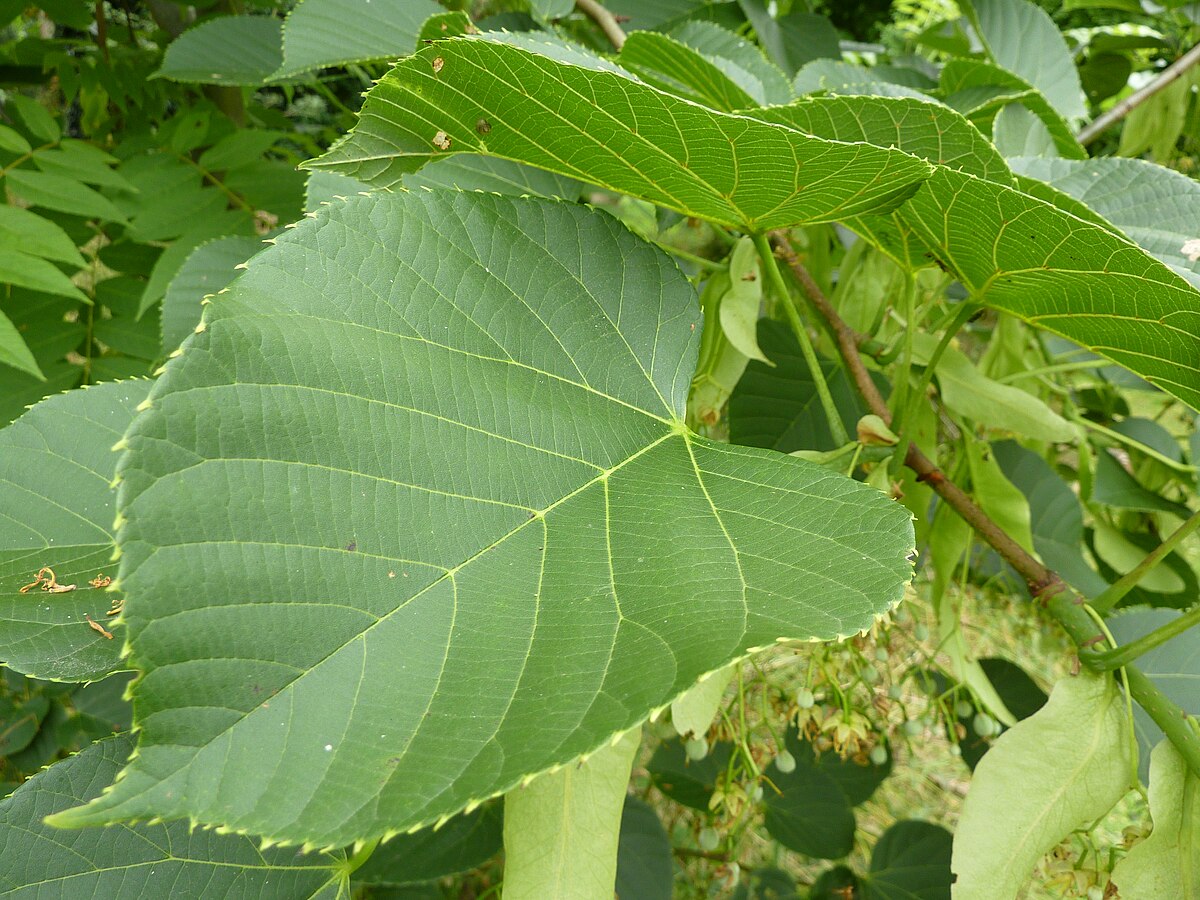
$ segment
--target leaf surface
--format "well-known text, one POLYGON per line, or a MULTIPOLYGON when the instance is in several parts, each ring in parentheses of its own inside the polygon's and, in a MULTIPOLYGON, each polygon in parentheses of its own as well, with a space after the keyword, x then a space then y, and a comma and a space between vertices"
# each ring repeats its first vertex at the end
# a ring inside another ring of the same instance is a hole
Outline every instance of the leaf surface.
POLYGON ((255 86, 263 84, 279 69, 282 61, 282 23, 277 19, 267 16, 231 15, 211 19, 189 29, 169 44, 161 66, 154 76, 182 82, 235 86, 255 86))
POLYGON ((149 394, 150 381, 130 381, 106 384, 50 397, 0 432, 0 568, 0 642, 5 666, 34 677, 69 681, 97 679, 119 668, 120 641, 106 639, 87 625, 85 614, 112 628, 105 615, 116 595, 90 586, 89 581, 112 566, 115 494, 110 487, 118 458, 112 449, 132 420, 136 406, 149 394), (22 595, 19 588, 34 581, 37 571, 45 566, 52 568, 60 584, 76 584, 75 591, 48 594, 36 588, 22 595))
POLYGON ((126 735, 100 741, 28 781, 0 803, 0 888, 6 895, 34 900, 69 897, 278 897, 332 900, 339 877, 335 869, 343 860, 323 854, 302 856, 292 849, 260 850, 250 837, 189 830, 187 822, 155 825, 113 826, 100 834, 86 831, 64 832, 42 823, 45 816, 100 795, 134 747, 132 738, 126 735))
POLYGON ((908 513, 875 491, 795 459, 698 439, 681 426, 701 332, 694 290, 670 259, 606 216, 569 204, 458 192, 377 193, 325 208, 250 261, 248 270, 208 309, 206 324, 158 383, 151 409, 137 420, 121 468, 121 576, 135 664, 145 672, 134 691, 140 753, 110 795, 59 820, 80 824, 150 814, 193 817, 288 840, 334 846, 435 820, 598 747, 681 694, 700 676, 781 637, 822 639, 862 630, 900 597, 913 538, 908 513))
POLYGON ((422 23, 431 16, 444 11, 432 0, 404 0, 400 2, 373 2, 369 0, 303 0, 290 13, 283 27, 282 60, 273 75, 275 79, 290 77, 312 69, 355 62, 402 57, 413 52, 422 23))
POLYGON ((803 222, 820 222, 893 209, 928 175, 928 164, 896 150, 808 137, 793 130, 706 109, 616 73, 563 63, 520 48, 481 40, 461 38, 441 43, 399 63, 370 93, 355 131, 309 167, 332 169, 379 187, 388 187, 426 163, 456 152, 482 153, 540 167, 715 222, 750 229, 765 229, 803 222))
POLYGON ((1040 858, 1076 828, 1086 826, 1104 814, 1129 790, 1131 770, 1129 727, 1124 702, 1111 677, 1082 674, 1059 681, 1045 707, 1005 732, 977 765, 954 839, 952 867, 956 875, 955 900, 1015 898, 1040 858), (1054 766, 1030 764, 1034 760, 1054 760, 1054 766))

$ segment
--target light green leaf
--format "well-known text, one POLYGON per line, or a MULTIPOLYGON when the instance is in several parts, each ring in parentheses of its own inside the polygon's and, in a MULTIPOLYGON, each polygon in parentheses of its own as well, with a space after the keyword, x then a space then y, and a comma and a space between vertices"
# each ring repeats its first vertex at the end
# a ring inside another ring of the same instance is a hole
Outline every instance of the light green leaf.
POLYGON ((399 58, 413 52, 423 22, 431 16, 445 11, 432 0, 404 0, 398 3, 367 0, 302 0, 289 15, 283 29, 282 62, 271 77, 281 79, 314 69, 353 62, 399 58))
POLYGON ((1124 121, 1117 151, 1118 155, 1130 157, 1136 156, 1148 150, 1156 161, 1168 162, 1174 153, 1175 147, 1187 123, 1187 113, 1192 101, 1193 85, 1197 83, 1197 73, 1193 70, 1178 78, 1131 111, 1124 121))
POLYGON ((701 349, 688 398, 688 421, 713 426, 718 422, 729 398, 745 372, 749 359, 733 346, 720 326, 719 309, 721 300, 730 287, 728 272, 716 272, 706 281, 700 299, 704 323, 701 349))
POLYGON ((546 21, 563 17, 570 13, 574 6, 573 0, 529 0, 531 10, 536 18, 546 21))
POLYGON ((1013 103, 1020 103, 1040 119, 1048 131, 1059 154, 1065 157, 1083 159, 1087 157, 1086 152, 1078 142, 1070 125, 1034 86, 1008 71, 980 60, 968 59, 953 59, 944 66, 940 74, 940 87, 948 105, 960 111, 984 128, 1000 110, 1013 103))
POLYGON ((0 311, 0 363, 10 366, 44 381, 45 377, 20 333, 8 317, 0 311))
POLYGON ((1017 156, 1040 157, 1058 157, 1058 152, 1053 138, 1044 122, 1022 104, 1014 103, 1005 106, 998 112, 993 123, 993 141, 999 152, 1007 158, 1017 156))
POLYGON ((161 66, 154 76, 181 82, 235 86, 258 86, 272 78, 282 63, 282 24, 278 19, 267 16, 231 15, 208 20, 188 30, 169 44, 161 66))
POLYGON ((1020 77, 1035 87, 1066 121, 1081 120, 1087 116, 1087 107, 1075 63, 1063 35, 1045 10, 1029 0, 970 0, 964 5, 988 54, 995 63, 1020 77))
MULTIPOLYGON (((1200 715, 1200 629, 1192 628, 1141 655, 1137 663, 1146 676, 1175 704, 1190 716, 1200 715)), ((1173 609, 1136 608, 1120 611, 1106 621, 1120 644, 1127 644, 1178 618, 1181 613, 1173 609)), ((1148 777, 1152 750, 1165 736, 1140 706, 1134 705, 1134 719, 1140 752, 1140 773, 1143 780, 1148 777)))
POLYGON ((756 105, 772 105, 790 102, 795 95, 787 75, 764 55, 760 49, 748 40, 711 22, 690 21, 673 29, 672 37, 689 47, 708 60, 757 100, 756 105))
POLYGON ((620 61, 624 67, 639 74, 643 80, 663 90, 725 112, 765 105, 765 99, 761 95, 761 83, 758 97, 753 96, 707 57, 668 36, 647 31, 630 34, 620 53, 620 61))
POLYGON ((692 688, 671 703, 671 723, 680 736, 701 738, 706 735, 718 711, 726 689, 736 672, 736 664, 708 674, 700 679, 692 688))
POLYGON ((113 621, 105 615, 119 595, 89 586, 89 581, 104 572, 113 573, 115 495, 110 486, 118 459, 112 449, 134 417, 135 408, 148 394, 151 382, 135 380, 102 385, 49 397, 0 432, 0 505, 8 514, 0 518, 0 632, 4 666, 34 677, 69 681, 98 679, 120 668, 121 641, 107 640, 87 625, 85 614, 113 629, 113 621), (76 589, 66 593, 18 592, 43 566, 52 568, 60 584, 76 584, 76 589))
POLYGON ((1183 519, 1190 517, 1192 511, 1185 505, 1168 499, 1146 488, 1107 450, 1100 450, 1096 455, 1096 465, 1091 498, 1094 502, 1113 507, 1151 512, 1156 511, 1172 513, 1183 519))
POLYGON ((126 219, 109 199, 79 181, 64 176, 28 169, 17 169, 7 173, 5 177, 10 190, 33 206, 121 224, 126 224, 126 219))
POLYGON ((968 438, 964 443, 973 493, 977 502, 990 518, 995 522, 1027 552, 1036 555, 1031 530, 1031 517, 1029 505, 1021 491, 1008 480, 985 442, 968 438))
POLYGON ((832 59, 818 59, 804 65, 796 74, 793 84, 794 92, 799 95, 813 94, 822 91, 837 95, 864 95, 929 100, 926 96, 918 90, 907 86, 890 82, 874 69, 832 59))
POLYGON ((351 178, 333 172, 315 171, 310 173, 306 184, 305 213, 314 212, 324 204, 347 199, 357 194, 369 192, 370 186, 351 178))
MULTIPOLYGON (((1143 561, 1148 552, 1132 542, 1119 530, 1099 520, 1093 522, 1095 550, 1099 557, 1121 576, 1132 570, 1143 561)), ((1165 558, 1147 571, 1139 581, 1139 587, 1155 593, 1171 594, 1183 591, 1186 586, 1182 578, 1168 566, 1168 562, 1165 558)))
MULTIPOLYGON (((1077 428, 1053 411, 1040 399, 1019 388, 1001 384, 984 376, 964 354, 952 346, 948 346, 938 361, 936 372, 941 399, 948 409, 973 421, 982 416, 981 424, 995 430, 1010 431, 1029 438, 1051 442, 1072 442, 1077 436, 1077 428)), ((923 365, 927 364, 938 342, 936 336, 917 333, 914 337, 914 360, 923 365)))
POLYGON ((251 837, 191 830, 187 822, 154 825, 114 826, 102 832, 63 832, 42 823, 45 816, 95 797, 108 785, 132 750, 133 738, 123 735, 97 742, 28 781, 0 803, 0 845, 6 849, 0 862, 0 883, 8 896, 37 900, 67 897, 271 897, 313 900, 332 897, 346 867, 344 853, 301 855, 285 848, 260 849, 251 837))
POLYGON ((4 125, 0 125, 0 150, 20 154, 24 154, 29 153, 32 148, 28 141, 16 130, 4 125))
POLYGON ((208 310, 205 328, 159 380, 151 409, 137 418, 121 468, 122 577, 134 664, 145 672, 134 690, 141 740, 137 757, 111 794, 57 821, 76 824, 147 815, 186 816, 283 839, 333 846, 434 821, 605 744, 684 692, 702 675, 782 637, 822 639, 863 630, 899 599, 910 572, 911 528, 908 512, 872 489, 779 454, 715 444, 686 432, 681 423, 701 332, 694 290, 670 257, 635 237, 613 218, 573 205, 474 192, 382 192, 325 208, 276 240, 208 310), (204 788, 179 789, 200 771, 221 773, 204 788), (276 773, 303 774, 280 791, 276 773))
POLYGON ((94 185, 122 190, 132 190, 132 186, 116 171, 110 166, 118 161, 88 144, 78 141, 63 141, 58 148, 35 151, 33 161, 40 170, 94 185))
POLYGON ((1200 239, 1200 182, 1173 170, 1139 159, 1099 158, 1084 161, 1026 158, 1009 160, 1010 164, 1020 174, 1045 182, 1076 199, 1117 227, 1134 242, 1200 288, 1200 253, 1189 251, 1188 242, 1200 239))
MULTIPOLYGON (((403 176, 402 182, 408 189, 445 187, 466 190, 480 190, 515 196, 538 196, 576 201, 582 190, 582 184, 574 179, 506 160, 470 154, 459 154, 427 165, 417 172, 403 176)), ((362 186, 359 190, 369 190, 369 186, 362 186)))
POLYGON ((1200 896, 1200 778, 1189 771, 1187 763, 1169 741, 1163 740, 1152 752, 1150 767, 1149 802, 1154 828, 1149 837, 1132 848, 1127 856, 1119 861, 1112 874, 1112 880, 1119 889, 1122 900, 1154 900, 1171 896, 1194 900, 1200 896))
POLYGON ((404 174, 452 152, 479 152, 541 167, 711 221, 756 230, 803 222, 832 221, 861 213, 889 211, 905 199, 927 175, 928 164, 898 151, 811 138, 790 129, 704 109, 617 74, 567 65, 517 48, 461 37, 401 61, 370 93, 355 131, 309 167, 332 169, 382 187, 392 186, 404 174), (556 108, 544 102, 551 92, 564 99, 556 108), (600 97, 604 116, 596 116, 594 99, 600 97), (435 73, 433 59, 443 60, 435 73))
POLYGON ((85 294, 77 288, 67 276, 52 263, 38 256, 32 256, 18 250, 0 245, 0 284, 14 285, 61 296, 73 298, 85 303, 90 302, 85 294))
POLYGON ((9 249, 82 268, 85 264, 73 241, 59 225, 25 209, 10 205, 0 205, 0 250, 9 249))
POLYGON ((504 893, 507 900, 543 900, 551 897, 566 900, 591 900, 612 895, 615 887, 620 822, 633 761, 639 746, 641 728, 623 735, 610 746, 602 747, 578 763, 539 776, 530 783, 508 793, 505 798, 504 841, 505 854, 504 893))
POLYGON ((1130 735, 1125 703, 1111 676, 1083 673, 1057 683, 1046 706, 1006 731, 977 765, 954 838, 952 866, 957 878, 954 888, 955 900, 1012 900, 1026 884, 1036 862, 1072 831, 1102 817, 1131 787, 1130 735), (1053 759, 1054 765, 1038 764, 1053 759))
POLYGON ((265 246, 261 239, 238 236, 230 236, 212 240, 194 249, 170 283, 162 304, 162 350, 169 353, 179 346, 194 330, 201 318, 201 300, 227 286, 239 274, 235 267, 244 262, 265 246))
POLYGON ((19 118, 34 137, 49 144, 57 143, 61 136, 61 127, 43 104, 32 98, 13 91, 7 93, 5 100, 6 106, 19 118))
POLYGON ((759 261, 753 241, 748 237, 742 237, 738 242, 730 258, 729 269, 730 286, 720 300, 719 315, 722 329, 734 348, 747 358, 773 365, 764 355, 757 342, 757 329, 763 292, 763 285, 759 261))

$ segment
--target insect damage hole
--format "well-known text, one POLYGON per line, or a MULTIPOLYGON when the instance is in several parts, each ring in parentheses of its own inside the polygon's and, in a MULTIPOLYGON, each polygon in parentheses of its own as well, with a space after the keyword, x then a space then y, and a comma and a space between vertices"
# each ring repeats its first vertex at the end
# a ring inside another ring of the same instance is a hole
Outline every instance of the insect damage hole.
POLYGON ((435 147, 444 151, 449 149, 452 143, 450 138, 445 131, 439 130, 434 136, 432 141, 435 147))

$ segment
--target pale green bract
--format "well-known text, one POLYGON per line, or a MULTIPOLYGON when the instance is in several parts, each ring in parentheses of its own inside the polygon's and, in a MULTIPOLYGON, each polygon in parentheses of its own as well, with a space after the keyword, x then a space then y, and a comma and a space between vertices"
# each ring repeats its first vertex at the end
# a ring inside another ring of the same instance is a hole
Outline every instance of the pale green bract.
POLYGON ((901 598, 914 540, 908 512, 875 490, 815 466, 773 452, 716 444, 689 433, 681 424, 702 330, 695 291, 670 259, 610 217, 576 205, 474 193, 418 191, 358 196, 320 211, 249 262, 247 271, 209 306, 203 330, 170 365, 132 429, 119 471, 121 578, 133 664, 143 672, 133 691, 139 750, 112 791, 89 806, 54 817, 57 825, 81 825, 153 816, 182 817, 286 841, 337 846, 434 821, 606 744, 682 694, 702 675, 781 638, 828 639, 865 629, 901 598))

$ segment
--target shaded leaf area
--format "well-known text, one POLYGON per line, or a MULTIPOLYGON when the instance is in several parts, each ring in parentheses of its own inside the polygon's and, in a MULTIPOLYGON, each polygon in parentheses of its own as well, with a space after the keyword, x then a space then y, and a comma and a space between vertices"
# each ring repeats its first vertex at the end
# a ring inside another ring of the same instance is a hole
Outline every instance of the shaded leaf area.
MULTIPOLYGON (((1048 699, 1046 694, 1020 666, 1004 658, 991 657, 979 659, 979 665, 999 698, 1018 721, 1029 717, 1042 708, 1048 699)), ((994 742, 996 736, 979 734, 975 721, 976 710, 961 716, 956 710, 955 717, 962 730, 953 736, 961 749, 963 762, 973 771, 994 742)), ((939 671, 929 670, 919 676, 920 685, 934 698, 945 696, 954 688, 953 682, 939 671)), ((956 699, 970 699, 970 694, 964 686, 956 699)), ((997 722, 1002 734, 1008 727, 997 722)))
POLYGON ((108 640, 88 625, 87 616, 112 629, 114 621, 105 615, 118 595, 88 583, 107 572, 112 576, 116 496, 109 485, 115 475, 117 456, 111 448, 121 438, 150 389, 149 381, 127 381, 88 388, 50 397, 0 432, 0 567, 0 644, 4 666, 35 677, 79 681, 102 677, 119 667, 120 640, 108 640), (45 581, 23 594, 18 589, 32 583, 41 568, 50 567, 59 585, 75 585, 74 589, 61 592, 43 590, 45 581))
POLYGON ((953 836, 945 828, 928 822, 913 820, 904 820, 895 823, 882 835, 873 850, 868 874, 857 873, 843 864, 827 870, 817 879, 808 895, 809 900, 840 900, 848 896, 865 900, 950 900, 953 877, 950 868, 953 836))
POLYGON ((502 803, 494 802, 482 806, 471 813, 456 816, 438 829, 427 828, 411 834, 400 835, 378 846, 364 864, 352 873, 353 885, 393 885, 425 882, 472 869, 481 865, 500 851, 502 843, 503 813, 502 803))
POLYGON ((753 27, 758 40, 772 61, 789 74, 793 74, 804 65, 816 59, 841 59, 840 36, 828 17, 794 9, 789 13, 778 18, 772 16, 763 0, 740 0, 739 4, 753 27))
POLYGON ((140 753, 111 794, 57 820, 80 824, 148 814, 186 815, 288 840, 336 845, 430 822, 598 747, 691 687, 698 677, 780 637, 823 639, 863 630, 900 598, 913 541, 908 513, 875 491, 784 455, 711 443, 686 432, 681 421, 700 336, 695 291, 668 257, 608 218, 565 203, 438 191, 371 195, 326 208, 263 251, 208 311, 204 329, 171 364, 131 433, 120 470, 122 576, 134 663, 144 674, 134 691, 140 753), (180 790, 199 771, 221 772, 206 788, 180 790), (332 300, 350 282, 360 286, 350 301, 332 300))
POLYGON ((615 896, 638 900, 671 900, 674 871, 672 849, 669 837, 654 808, 650 804, 630 795, 625 799, 619 837, 615 896))
POLYGON ((829 141, 702 108, 611 71, 598 71, 557 61, 520 48, 474 39, 456 39, 423 51, 399 64, 370 92, 355 130, 309 167, 331 169, 381 187, 392 186, 405 174, 452 152, 482 153, 534 165, 718 223, 758 229, 799 223, 829 221, 870 212, 886 212, 902 202, 928 174, 928 165, 896 150, 829 141))
POLYGON ((1087 597, 1093 597, 1109 586, 1083 555, 1084 538, 1082 505, 1072 489, 1042 457, 1011 440, 992 444, 993 454, 1004 474, 1023 494, 1029 506, 1032 537, 1034 548, 1045 564, 1087 597))
MULTIPOLYGON (((1193 628, 1140 656, 1137 665, 1175 705, 1191 716, 1200 715, 1200 632, 1193 628)), ((1121 611, 1106 621, 1119 644, 1127 644, 1178 618, 1180 614, 1177 610, 1137 608, 1121 611)), ((1134 705, 1134 726, 1139 748, 1139 771, 1143 780, 1148 780, 1151 752, 1164 738, 1162 731, 1139 706, 1134 705)))
POLYGON ((337 893, 341 855, 302 854, 293 849, 260 850, 252 838, 198 830, 190 832, 188 822, 138 826, 115 825, 103 831, 62 831, 42 823, 45 816, 96 797, 108 785, 133 749, 133 738, 125 735, 99 741, 33 778, 0 803, 0 886, 8 895, 29 898, 92 897, 260 897, 331 900, 337 893))
POLYGON ((289 14, 283 26, 281 63, 268 75, 275 79, 287 78, 312 69, 378 59, 393 59, 413 53, 422 25, 427 18, 444 11, 432 0, 406 0, 402 4, 373 2, 369 0, 303 0, 289 14))
POLYGON ((784 773, 773 767, 766 771, 771 783, 766 787, 764 825, 773 838, 789 849, 817 858, 836 859, 848 855, 853 848, 856 822, 853 808, 869 799, 891 770, 891 758, 882 766, 869 763, 862 765, 852 759, 844 759, 834 752, 817 753, 812 745, 790 728, 784 742, 796 761, 795 771, 784 773))
POLYGON ((1200 239, 1200 184, 1179 172, 1138 159, 1100 158, 1084 161, 1038 158, 1009 159, 1010 165, 1020 174, 1044 182, 1074 198, 1117 227, 1128 237, 1200 288, 1200 250, 1189 252, 1189 241, 1200 239))
POLYGON ((234 15, 211 19, 191 28, 169 44, 162 63, 156 75, 176 81, 235 86, 257 86, 268 80, 282 65, 282 23, 274 17, 234 15))
MULTIPOLYGON (((775 366, 751 361, 729 400, 730 439, 732 443, 789 452, 800 449, 831 450, 836 448, 809 369, 796 340, 785 324, 763 318, 758 325, 759 346, 775 366)), ((867 411, 843 367, 833 361, 822 361, 821 368, 843 423, 849 433, 853 434, 858 420, 867 411)))
POLYGON ((710 749, 709 753, 701 759, 695 760, 687 757, 683 738, 661 742, 646 766, 655 785, 664 794, 678 803, 698 810, 707 811, 709 802, 718 780, 725 774, 733 748, 730 742, 717 742, 710 749))
POLYGON ((189 255, 168 287, 162 305, 162 351, 167 354, 179 346, 201 320, 202 300, 226 287, 239 274, 236 268, 264 247, 263 242, 255 238, 236 236, 215 239, 199 246, 189 255))

